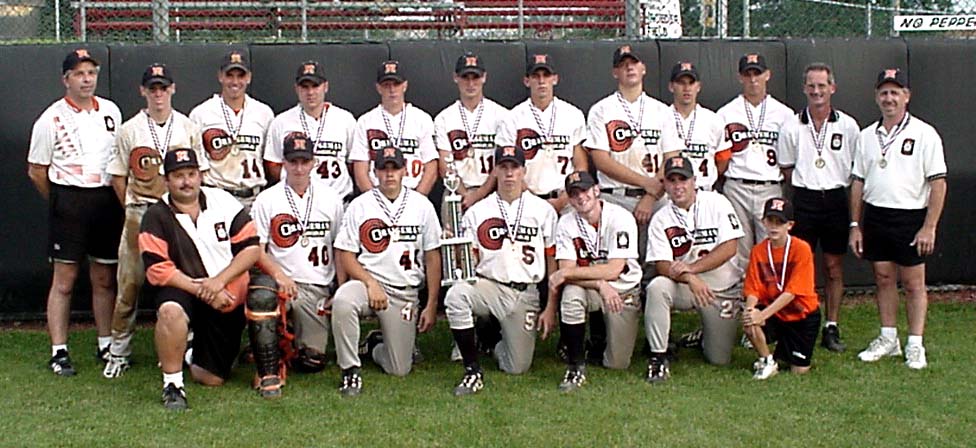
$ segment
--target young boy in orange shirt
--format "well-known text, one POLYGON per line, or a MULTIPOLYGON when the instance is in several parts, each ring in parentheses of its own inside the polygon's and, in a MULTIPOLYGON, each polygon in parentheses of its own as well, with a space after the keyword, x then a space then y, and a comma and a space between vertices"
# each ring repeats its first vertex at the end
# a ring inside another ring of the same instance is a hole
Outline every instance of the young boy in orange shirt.
POLYGON ((760 357, 754 364, 754 379, 764 380, 778 373, 777 359, 789 362, 793 373, 802 374, 809 371, 814 347, 821 320, 818 297, 815 291, 814 262, 812 251, 808 243, 788 234, 794 224, 792 203, 782 198, 772 198, 765 203, 762 222, 766 229, 768 237, 752 248, 747 269, 744 291, 746 298, 745 308, 742 319, 745 333, 760 357), (775 353, 771 354, 767 342, 767 337, 777 339, 775 353))

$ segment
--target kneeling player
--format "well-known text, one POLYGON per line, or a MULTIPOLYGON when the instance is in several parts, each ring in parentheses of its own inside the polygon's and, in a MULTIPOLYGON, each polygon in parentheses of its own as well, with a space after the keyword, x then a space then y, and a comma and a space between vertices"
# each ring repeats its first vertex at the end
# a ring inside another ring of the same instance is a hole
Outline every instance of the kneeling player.
POLYGON ((561 332, 567 347, 567 370, 558 389, 569 393, 585 384, 585 363, 583 355, 585 320, 588 313, 601 309, 608 333, 606 349, 602 355, 602 364, 608 368, 623 369, 629 367, 637 334, 640 314, 639 283, 643 274, 638 262, 638 238, 636 222, 632 214, 621 207, 599 200, 600 191, 593 178, 584 170, 567 175, 565 186, 573 211, 559 218, 556 233, 558 270, 549 277, 549 287, 554 296, 562 286, 561 317, 561 332))
POLYGON ((364 193, 351 202, 345 214, 335 244, 338 261, 351 279, 337 290, 333 305, 332 324, 339 366, 342 370, 340 393, 345 396, 357 396, 362 390, 360 347, 360 318, 374 315, 378 317, 381 332, 374 338, 367 335, 367 354, 390 375, 406 376, 412 368, 413 350, 417 331, 424 332, 432 328, 435 322, 441 276, 441 262, 439 250, 441 229, 433 206, 423 195, 402 185, 406 161, 400 149, 388 147, 375 152, 374 163, 378 186, 364 193), (419 292, 427 276, 428 301, 425 309, 419 313, 419 292))
POLYGON ((765 202, 762 222, 769 237, 752 248, 747 269, 744 293, 746 297, 745 310, 742 317, 744 331, 760 357, 754 364, 754 379, 764 380, 778 373, 777 359, 789 362, 793 373, 803 374, 809 371, 814 347, 821 320, 818 297, 814 288, 814 271, 813 254, 808 243, 787 233, 794 226, 792 205, 785 199, 773 198, 765 202), (767 337, 776 338, 778 342, 775 353, 771 354, 767 342, 767 337))

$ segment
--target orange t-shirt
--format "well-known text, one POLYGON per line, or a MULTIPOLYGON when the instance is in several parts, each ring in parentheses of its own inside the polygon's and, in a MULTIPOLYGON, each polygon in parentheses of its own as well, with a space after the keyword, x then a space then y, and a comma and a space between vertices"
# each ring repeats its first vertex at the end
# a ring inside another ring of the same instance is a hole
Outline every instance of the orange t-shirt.
MULTIPOLYGON (((775 314, 777 318, 783 321, 797 321, 803 319, 819 308, 819 300, 815 290, 814 264, 812 251, 808 243, 793 235, 786 267, 786 279, 783 292, 790 292, 795 296, 792 301, 775 314)), ((759 305, 768 306, 781 294, 776 281, 782 278, 782 266, 785 247, 771 247, 774 268, 770 267, 767 249, 768 237, 754 247, 751 252, 745 280, 744 295, 757 297, 759 305)))

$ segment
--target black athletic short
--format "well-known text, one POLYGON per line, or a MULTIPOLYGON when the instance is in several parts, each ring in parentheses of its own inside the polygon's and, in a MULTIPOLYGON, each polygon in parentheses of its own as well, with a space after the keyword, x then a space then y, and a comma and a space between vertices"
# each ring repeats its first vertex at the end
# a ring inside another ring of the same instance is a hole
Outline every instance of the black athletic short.
POLYGON ((767 320, 763 329, 767 340, 776 340, 776 347, 773 354, 775 359, 782 360, 794 366, 803 367, 810 366, 817 336, 820 328, 821 314, 819 308, 800 321, 785 322, 774 316, 767 320))
POLYGON ((156 308, 165 302, 171 301, 179 304, 190 318, 190 329, 194 332, 192 363, 226 380, 230 375, 232 367, 240 350, 241 338, 246 322, 243 305, 227 313, 217 311, 193 295, 177 288, 170 287, 154 288, 156 308))
POLYGON ((52 183, 49 198, 49 246, 48 255, 52 261, 59 262, 76 263, 81 262, 86 255, 94 261, 106 264, 117 263, 120 238, 124 221, 124 211, 111 187, 85 188, 66 186, 52 183))
POLYGON ((790 233, 809 243, 812 249, 816 249, 818 241, 825 253, 841 255, 845 254, 848 246, 850 216, 847 195, 844 187, 830 190, 813 190, 795 187, 793 198, 795 225, 790 233))
POLYGON ((923 224, 928 209, 911 210, 895 209, 878 207, 865 203, 862 227, 864 259, 878 262, 887 261, 894 262, 901 266, 914 266, 924 263, 924 258, 918 255, 916 246, 910 245, 923 224))

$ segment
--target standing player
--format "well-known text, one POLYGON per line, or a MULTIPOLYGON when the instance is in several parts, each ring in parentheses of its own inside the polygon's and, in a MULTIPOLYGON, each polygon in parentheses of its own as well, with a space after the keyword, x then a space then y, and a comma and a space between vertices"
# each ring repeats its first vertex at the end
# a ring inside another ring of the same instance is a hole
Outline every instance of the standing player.
POLYGON ((824 253, 827 283, 826 319, 821 344, 830 351, 840 352, 845 350, 837 323, 843 291, 843 257, 846 252, 850 219, 846 189, 850 184, 852 159, 857 150, 860 130, 856 121, 848 115, 831 107, 831 97, 836 91, 832 69, 826 64, 816 63, 807 66, 804 71, 804 93, 807 98, 807 107, 783 126, 778 145, 779 163, 787 184, 792 186, 796 222, 791 233, 808 243, 814 250, 819 242, 824 253))
POLYGON ((191 148, 197 151, 201 170, 209 169, 203 153, 199 129, 189 118, 172 108, 172 97, 177 90, 171 72, 164 64, 154 63, 147 68, 142 77, 140 93, 146 100, 147 107, 122 124, 115 141, 115 153, 106 170, 113 176, 111 182, 119 201, 125 205, 125 222, 119 247, 118 290, 112 324, 112 340, 109 359, 102 374, 107 378, 118 378, 129 367, 137 304, 145 274, 138 248, 139 227, 147 208, 158 201, 167 188, 160 170, 166 153, 172 148, 191 148))
MULTIPOLYGON (((333 245, 342 217, 342 200, 334 191, 313 180, 310 174, 316 166, 313 143, 303 135, 286 138, 284 143, 285 179, 259 195, 251 210, 262 249, 258 265, 275 282, 279 294, 287 300, 288 319, 294 330, 293 348, 296 355, 290 364, 296 371, 317 372, 325 368, 329 326, 325 303, 332 298, 337 274, 333 245)), ((278 340, 279 304, 277 295, 261 288, 252 287, 247 304, 251 342, 255 359, 260 393, 267 398, 279 397, 282 379, 279 375, 278 340)), ((268 280, 255 280, 256 285, 265 285, 268 280)))
POLYGON ((556 233, 558 270, 549 277, 549 287, 554 297, 562 286, 561 315, 561 336, 567 347, 567 370, 559 387, 563 391, 573 391, 585 383, 585 365, 583 356, 585 323, 587 312, 601 310, 608 333, 606 351, 600 354, 601 364, 609 368, 622 369, 629 367, 637 335, 640 312, 639 290, 642 273, 638 260, 636 222, 631 213, 619 206, 600 200, 600 189, 589 173, 584 171, 571 173, 566 179, 566 188, 573 210, 559 218, 556 233))
POLYGON ((201 129, 202 141, 211 169, 205 173, 204 185, 223 188, 237 198, 246 207, 250 207, 259 191, 267 183, 263 171, 263 152, 265 135, 274 116, 273 111, 265 104, 249 96, 246 92, 251 80, 251 71, 245 53, 236 50, 228 53, 221 62, 217 76, 222 91, 194 108, 188 116, 201 129))
POLYGON ((348 207, 335 243, 339 264, 351 278, 336 291, 333 307, 332 322, 339 366, 342 370, 340 393, 345 396, 356 396, 362 391, 361 360, 357 350, 360 340, 360 318, 370 316, 378 316, 381 338, 370 340, 368 353, 389 375, 404 376, 410 373, 417 330, 424 333, 434 327, 441 279, 440 236, 441 229, 433 205, 421 194, 403 185, 407 162, 400 149, 390 146, 376 152, 374 173, 379 182, 377 187, 357 197, 348 207), (419 310, 419 292, 424 286, 425 280, 428 294, 426 308, 419 310))
POLYGON ((681 61, 674 65, 671 71, 669 90, 673 96, 673 103, 671 109, 678 137, 681 142, 682 154, 692 162, 696 178, 696 185, 699 190, 711 191, 715 183, 728 167, 728 153, 718 153, 724 138, 724 124, 716 113, 698 104, 697 99, 701 89, 700 77, 695 66, 690 62, 681 61))
POLYGON ((402 74, 399 61, 383 62, 377 71, 376 90, 381 97, 380 105, 360 116, 356 124, 352 149, 348 157, 352 161, 356 186, 363 192, 371 189, 379 182, 371 172, 373 162, 379 151, 390 146, 397 148, 404 155, 407 165, 403 185, 425 195, 429 194, 437 178, 438 172, 438 154, 433 141, 434 124, 429 114, 405 101, 405 94, 409 83, 402 74))
POLYGON ((106 166, 111 156, 117 124, 121 122, 120 110, 111 100, 95 96, 100 64, 85 49, 80 48, 68 53, 62 64, 62 82, 65 88, 65 95, 46 109, 33 125, 28 159, 29 165, 28 176, 44 199, 49 200, 49 258, 53 266, 53 277, 47 300, 47 316, 52 356, 48 365, 54 373, 61 376, 71 376, 76 373, 70 359, 67 342, 71 297, 82 259, 88 255, 92 294, 92 307, 98 334, 96 356, 103 361, 107 358, 115 290, 113 279, 118 258, 118 243, 123 220, 123 212, 111 188, 106 166))
POLYGON ((907 74, 899 69, 886 69, 879 74, 874 96, 882 115, 882 119, 862 130, 852 173, 850 245, 855 254, 872 262, 878 289, 877 295, 881 333, 858 357, 864 362, 874 362, 885 356, 897 356, 902 354, 896 326, 898 306, 897 279, 901 279, 907 295, 906 302, 909 332, 905 352, 906 365, 913 370, 927 367, 923 338, 927 309, 927 295, 925 283, 925 257, 934 253, 937 226, 943 210, 946 192, 946 167, 941 138, 935 128, 907 112, 911 96, 907 74))
POLYGON ((553 91, 560 79, 548 54, 534 54, 529 58, 523 83, 530 90, 530 97, 514 107, 499 131, 495 142, 500 146, 515 146, 524 153, 526 170, 524 182, 530 192, 547 200, 559 212, 568 204, 568 197, 562 190, 565 177, 575 170, 586 170, 588 162, 582 144, 585 138, 585 124, 582 112, 575 106, 556 97, 553 91))
POLYGON ((478 361, 479 354, 475 337, 474 318, 493 316, 501 323, 502 339, 493 349, 500 369, 511 374, 521 374, 529 369, 533 358, 537 328, 541 328, 545 339, 555 325, 556 295, 549 292, 545 311, 540 315, 538 282, 542 281, 547 272, 555 272, 555 229, 557 218, 555 209, 525 189, 526 166, 525 153, 517 146, 498 147, 495 151, 497 190, 468 209, 463 218, 464 234, 472 238, 474 247, 480 256, 476 268, 478 277, 474 284, 462 283, 454 285, 447 293, 445 300, 446 311, 455 342, 462 356, 465 374, 453 394, 460 396, 476 393, 484 387, 482 370, 478 361))
POLYGON ((313 176, 324 185, 333 190, 347 203, 352 199, 353 181, 350 171, 348 156, 352 144, 356 121, 351 113, 324 99, 329 87, 324 70, 318 62, 306 61, 298 67, 295 80, 295 93, 298 98, 299 104, 275 117, 270 126, 265 144, 264 156, 269 178, 274 181, 279 179, 283 162, 283 146, 286 138, 302 135, 313 145, 316 163, 313 176))
POLYGON ((645 308, 645 327, 651 353, 646 380, 651 383, 666 381, 670 375, 669 362, 665 355, 671 323, 671 309, 697 309, 703 324, 702 344, 705 357, 710 364, 723 365, 730 362, 738 325, 735 319, 741 307, 741 286, 742 272, 734 262, 737 244, 744 234, 728 199, 716 192, 696 190, 693 164, 684 156, 669 158, 664 165, 665 188, 671 202, 653 216, 648 232, 647 263, 654 263, 658 274, 647 287, 647 298, 645 308))
POLYGON ((742 85, 742 93, 718 110, 718 114, 725 126, 725 140, 722 150, 729 148, 730 152, 721 152, 719 159, 730 158, 722 191, 734 206, 745 236, 740 239, 737 251, 737 262, 740 268, 744 268, 748 260, 748 255, 755 243, 765 237, 765 232, 760 222, 765 201, 782 195, 782 176, 778 164, 777 144, 781 127, 793 115, 793 111, 767 93, 767 83, 772 75, 762 55, 753 53, 741 57, 738 64, 739 81, 742 85))
POLYGON ((461 181, 459 192, 463 197, 462 203, 464 210, 486 196, 494 185, 494 181, 489 179, 494 163, 494 153, 496 136, 509 111, 497 103, 485 97, 483 91, 487 77, 487 73, 480 57, 468 51, 457 59, 453 78, 459 93, 459 99, 439 113, 434 120, 434 139, 441 157, 440 172, 442 176, 446 175, 447 167, 446 161, 448 156, 452 157, 461 181))
POLYGON ((154 288, 157 317, 155 341, 163 377, 162 399, 165 408, 172 410, 185 410, 187 406, 182 372, 188 332, 194 332, 194 353, 189 367, 193 380, 208 386, 221 386, 229 376, 238 351, 245 320, 241 305, 244 300, 249 279, 248 271, 258 259, 260 252, 253 222, 239 201, 223 190, 201 186, 202 179, 196 149, 179 148, 166 152, 163 163, 167 193, 147 210, 138 240, 147 280, 154 288))

